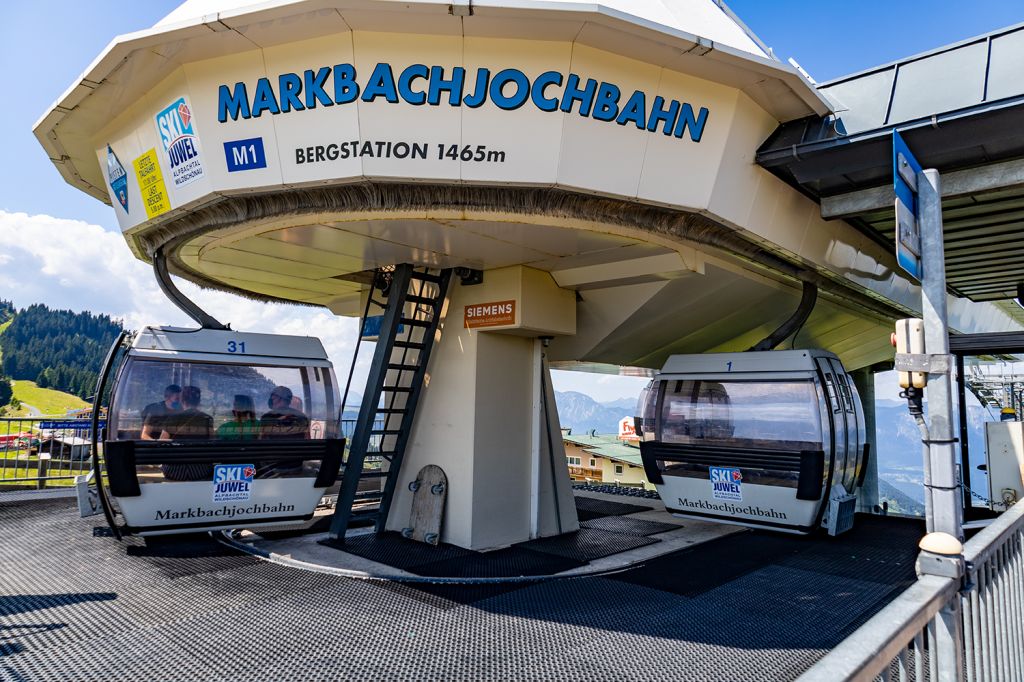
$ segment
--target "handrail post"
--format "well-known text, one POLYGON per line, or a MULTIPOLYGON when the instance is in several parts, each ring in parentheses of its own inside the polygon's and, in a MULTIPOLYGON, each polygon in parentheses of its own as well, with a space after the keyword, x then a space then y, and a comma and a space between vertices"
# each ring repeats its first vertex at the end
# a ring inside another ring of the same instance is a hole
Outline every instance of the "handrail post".
POLYGON ((44 489, 46 486, 46 477, 48 476, 51 454, 39 452, 37 458, 37 489, 44 489))
POLYGON ((937 615, 936 621, 936 628, 937 678, 941 682, 962 682, 964 677, 963 623, 961 601, 957 596, 946 603, 937 615))
MULTIPOLYGON (((942 606, 935 618, 935 658, 937 670, 933 672, 933 678, 942 682, 962 682, 965 661, 962 605, 959 596, 955 596, 942 606)), ((921 551, 916 562, 918 576, 930 575, 954 580, 962 585, 965 574, 965 563, 963 555, 963 544, 955 537, 945 532, 933 532, 925 536, 919 543, 921 551)))

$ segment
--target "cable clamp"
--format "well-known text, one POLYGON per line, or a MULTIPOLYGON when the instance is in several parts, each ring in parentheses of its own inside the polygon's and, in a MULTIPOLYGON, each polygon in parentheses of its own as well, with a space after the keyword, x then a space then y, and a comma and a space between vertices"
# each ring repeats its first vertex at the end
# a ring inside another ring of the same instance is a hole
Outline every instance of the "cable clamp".
POLYGON ((926 445, 937 444, 943 445, 944 444, 955 444, 960 442, 958 438, 954 438, 950 439, 921 439, 921 442, 926 445))
POLYGON ((953 364, 952 356, 947 354, 938 354, 934 355, 924 354, 896 353, 894 360, 894 370, 901 372, 919 372, 931 374, 948 374, 953 364))

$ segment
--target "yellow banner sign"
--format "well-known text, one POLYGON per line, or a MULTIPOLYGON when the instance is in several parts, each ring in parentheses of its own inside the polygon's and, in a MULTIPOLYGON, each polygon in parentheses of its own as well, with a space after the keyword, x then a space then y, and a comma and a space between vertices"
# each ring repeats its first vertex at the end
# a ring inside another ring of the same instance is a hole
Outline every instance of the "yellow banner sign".
POLYGON ((147 215, 147 219, 151 219, 170 210, 170 204, 156 152, 155 147, 134 160, 133 163, 142 199, 147 215))

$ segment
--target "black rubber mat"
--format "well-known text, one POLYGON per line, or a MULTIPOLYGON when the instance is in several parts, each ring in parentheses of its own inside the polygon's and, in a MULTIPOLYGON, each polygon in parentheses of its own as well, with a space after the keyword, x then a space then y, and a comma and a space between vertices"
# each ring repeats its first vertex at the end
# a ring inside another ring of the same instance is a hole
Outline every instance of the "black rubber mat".
POLYGON ((469 550, 443 543, 437 546, 433 546, 407 539, 396 533, 386 533, 379 536, 371 532, 370 534, 347 538, 343 545, 327 539, 319 543, 383 564, 403 570, 408 570, 424 564, 470 556, 477 553, 469 550))
POLYGON ((577 518, 580 523, 601 518, 605 518, 606 514, 601 513, 584 509, 577 508, 577 518))
POLYGON ((592 498, 584 497, 576 497, 575 502, 578 511, 584 511, 593 513, 604 516, 622 515, 646 511, 650 511, 653 507, 635 505, 592 498))
POLYGON ((787 566, 834 576, 865 580, 904 588, 916 580, 915 564, 918 554, 917 543, 926 531, 924 522, 914 519, 891 518, 882 520, 878 517, 859 515, 855 521, 854 528, 845 534, 815 544, 809 550, 790 557, 782 563, 787 566))
POLYGON ((441 609, 447 610, 489 599, 523 588, 529 583, 496 583, 474 584, 432 583, 405 583, 390 582, 380 583, 381 587, 437 607, 441 609))
POLYGON ((126 553, 130 556, 137 557, 158 568, 162 574, 170 578, 174 578, 236 568, 256 563, 259 559, 226 546, 207 534, 156 536, 146 538, 144 546, 127 546, 126 553))
POLYGON ((683 525, 652 521, 626 516, 609 516, 587 521, 580 523, 581 528, 586 528, 642 536, 647 536, 679 529, 683 525))
POLYGON ((564 557, 585 563, 597 559, 659 542, 658 540, 640 535, 630 535, 582 527, 579 531, 558 536, 538 539, 517 545, 524 549, 564 557))
POLYGON ((684 596, 693 596, 725 584, 762 567, 778 562, 791 555, 795 555, 805 548, 807 542, 798 536, 750 531, 744 531, 647 561, 643 566, 611 577, 611 578, 638 585, 642 585, 684 596))
POLYGON ((489 552, 473 553, 468 556, 462 556, 413 567, 412 572, 422 576, 468 578, 512 577, 550 575, 582 566, 587 562, 548 553, 530 551, 519 545, 489 552))

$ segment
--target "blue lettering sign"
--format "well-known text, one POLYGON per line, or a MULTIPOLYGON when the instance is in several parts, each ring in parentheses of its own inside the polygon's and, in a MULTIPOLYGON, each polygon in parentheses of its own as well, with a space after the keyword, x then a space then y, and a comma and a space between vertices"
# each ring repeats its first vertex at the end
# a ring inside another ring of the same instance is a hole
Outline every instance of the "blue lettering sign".
POLYGON ((223 142, 226 163, 228 172, 244 171, 268 167, 267 163, 263 140, 261 137, 252 138, 223 142))
MULTIPOLYGON (((546 71, 532 79, 520 69, 508 68, 492 73, 490 69, 481 67, 471 74, 463 67, 417 64, 406 65, 398 74, 390 63, 376 63, 361 85, 353 64, 340 64, 305 70, 302 74, 286 73, 278 75, 276 89, 272 78, 259 78, 253 88, 243 82, 219 85, 217 110, 220 123, 258 117, 264 113, 279 114, 325 106, 349 104, 359 99, 365 102, 405 103, 412 105, 480 107, 489 100, 499 109, 515 110, 530 102, 539 111, 573 113, 604 122, 614 122, 621 126, 634 125, 638 130, 654 133, 660 130, 663 135, 700 143, 707 125, 710 110, 677 100, 667 100, 661 95, 652 97, 640 90, 624 90, 614 83, 602 82, 573 73, 546 71), (333 102, 328 81, 333 79, 333 102)), ((187 160, 185 148, 180 155, 187 160)))

